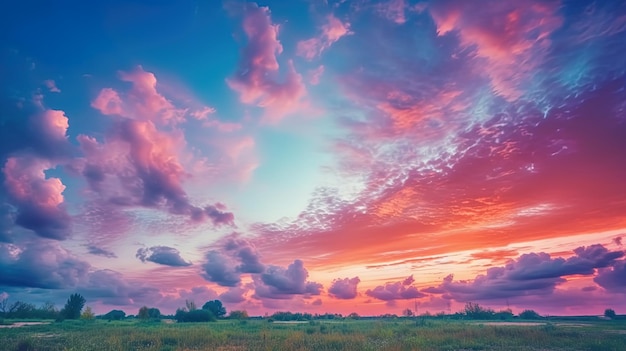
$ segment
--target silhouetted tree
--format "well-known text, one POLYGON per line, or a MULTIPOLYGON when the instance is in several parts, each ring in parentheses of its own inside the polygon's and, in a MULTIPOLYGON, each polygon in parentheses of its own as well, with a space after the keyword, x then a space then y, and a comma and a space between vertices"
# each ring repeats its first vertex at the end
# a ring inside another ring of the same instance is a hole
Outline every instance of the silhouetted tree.
POLYGON ((604 311, 604 316, 608 318, 615 319, 616 317, 616 312, 612 309, 609 308, 604 311))
POLYGON ((467 302, 465 306, 465 314, 468 318, 473 319, 491 319, 496 313, 491 309, 483 307, 476 303, 471 302, 467 302))
POLYGON ((81 295, 77 293, 70 295, 65 305, 65 306, 61 312, 62 317, 69 319, 78 319, 84 306, 86 302, 85 298, 81 295))
POLYGON ((125 318, 126 317, 126 313, 124 311, 120 310, 111 310, 103 316, 104 319, 111 320, 121 320, 125 318))
POLYGON ((161 313, 159 309, 157 308, 148 308, 148 312, 149 318, 154 319, 158 319, 161 317, 161 313))
POLYGON ((234 310, 230 312, 229 317, 229 318, 234 319, 248 319, 249 317, 247 311, 243 310, 234 310))
POLYGON ((540 319, 541 317, 538 313, 533 310, 524 310, 519 314, 519 318, 524 319, 540 319))
POLYGON ((185 311, 184 309, 177 309, 176 313, 174 317, 177 322, 202 322, 215 321, 215 317, 210 311, 202 309, 200 310, 185 311))
POLYGON ((147 320, 149 317, 148 307, 146 306, 144 306, 140 308, 137 315, 137 318, 144 320, 147 320))
POLYGON ((203 306, 202 309, 211 312, 216 318, 220 318, 224 316, 226 314, 226 310, 223 306, 221 301, 219 300, 214 300, 206 302, 203 306))

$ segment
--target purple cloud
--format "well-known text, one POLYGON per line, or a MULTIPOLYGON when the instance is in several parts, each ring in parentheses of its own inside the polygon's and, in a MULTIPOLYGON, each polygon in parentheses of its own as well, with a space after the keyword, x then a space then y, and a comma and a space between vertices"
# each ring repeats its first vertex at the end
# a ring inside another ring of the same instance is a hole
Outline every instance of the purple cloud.
POLYGON ((101 256, 109 258, 117 258, 116 254, 110 251, 100 247, 93 245, 89 245, 87 246, 88 252, 89 254, 101 256))
POLYGON ((359 277, 352 278, 335 279, 332 283, 328 290, 329 295, 338 299, 354 299, 357 295, 357 287, 360 281, 359 277))
POLYGON ((171 247, 163 246, 154 246, 147 248, 141 248, 137 250, 136 257, 140 259, 143 262, 150 261, 158 264, 170 266, 175 267, 179 267, 190 266, 192 263, 185 260, 180 256, 180 252, 176 249, 171 247))
POLYGON ((414 280, 412 276, 410 276, 403 280, 375 287, 374 289, 368 289, 365 293, 366 295, 383 301, 392 302, 396 300, 420 298, 426 296, 424 293, 419 292, 417 288, 411 285, 414 280))
MULTIPOLYGON (((572 275, 591 275, 599 268, 605 268, 614 264, 617 259, 624 256, 624 251, 610 251, 601 245, 597 244, 586 247, 580 247, 574 250, 575 255, 567 259, 559 257, 553 259, 548 253, 532 253, 521 255, 517 260, 512 260, 503 267, 494 267, 487 269, 486 273, 479 275, 472 280, 454 281, 452 275, 447 276, 439 286, 435 288, 425 289, 426 292, 437 293, 441 292, 458 301, 474 301, 509 298, 532 295, 547 295, 552 294, 557 285, 567 281, 564 277, 572 275)), ((605 272, 613 272, 609 269, 605 272)), ((610 277, 612 273, 608 273, 610 277)))
POLYGON ((55 242, 49 241, 36 241, 20 246, 9 244, 0 244, 0 285, 28 288, 58 289, 75 287, 87 277, 90 265, 74 256, 55 242))
POLYGON ((44 172, 55 167, 50 161, 31 157, 10 157, 6 162, 2 170, 4 175, 4 185, 13 203, 17 208, 17 214, 15 220, 15 224, 34 231, 38 235, 45 238, 60 240, 68 239, 70 232, 70 217, 64 207, 64 198, 62 194, 66 186, 57 178, 47 178, 44 172))
POLYGON ((289 299, 294 295, 319 295, 323 287, 319 283, 307 281, 308 276, 308 272, 304 267, 302 260, 297 259, 286 268, 272 265, 268 266, 265 272, 260 275, 259 279, 255 279, 255 293, 258 297, 276 299, 289 299))
POLYGON ((206 261, 202 266, 204 273, 204 277, 208 280, 216 283, 219 285, 232 287, 238 285, 241 280, 240 275, 245 273, 256 274, 261 273, 265 270, 265 266, 261 263, 259 254, 254 246, 247 240, 243 238, 236 232, 219 240, 214 246, 217 250, 210 250, 207 254, 206 261))

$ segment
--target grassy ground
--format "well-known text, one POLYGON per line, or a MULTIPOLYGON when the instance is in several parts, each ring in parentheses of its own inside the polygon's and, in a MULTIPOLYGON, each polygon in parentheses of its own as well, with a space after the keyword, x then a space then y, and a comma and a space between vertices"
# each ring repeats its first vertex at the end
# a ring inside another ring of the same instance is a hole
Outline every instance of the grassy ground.
POLYGON ((162 323, 144 323, 133 321, 110 322, 102 321, 70 321, 17 328, 0 328, 0 350, 45 350, 169 350, 173 351, 194 350, 413 350, 526 350, 532 351, 564 350, 584 350, 621 351, 626 350, 626 323, 606 321, 587 323, 560 323, 556 321, 546 324, 529 326, 509 325, 487 325, 477 322, 409 320, 316 321, 302 324, 283 324, 257 320, 242 321, 222 321, 211 323, 170 324, 162 323))

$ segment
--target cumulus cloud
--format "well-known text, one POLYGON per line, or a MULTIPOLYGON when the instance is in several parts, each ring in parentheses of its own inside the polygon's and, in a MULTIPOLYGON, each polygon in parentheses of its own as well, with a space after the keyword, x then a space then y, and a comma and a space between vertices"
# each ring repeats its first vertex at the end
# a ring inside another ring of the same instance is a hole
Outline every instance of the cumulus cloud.
POLYGON ((229 87, 240 94, 240 99, 243 103, 256 105, 265 109, 266 113, 264 118, 266 122, 275 123, 302 106, 302 100, 307 93, 300 74, 296 72, 292 62, 288 61, 286 73, 282 81, 278 79, 279 64, 276 56, 281 53, 283 49, 282 45, 278 39, 279 26, 272 23, 268 7, 259 7, 256 3, 245 4, 244 12, 243 27, 248 40, 247 44, 243 50, 236 75, 226 80, 229 87))
POLYGON ((329 48, 333 44, 343 37, 352 34, 350 31, 350 22, 343 22, 331 14, 326 17, 327 23, 321 27, 321 36, 298 42, 297 47, 297 54, 309 60, 313 59, 329 48))
POLYGON ((209 251, 206 256, 206 261, 202 266, 204 273, 204 277, 208 280, 216 283, 219 285, 232 287, 238 285, 241 280, 240 275, 247 273, 255 274, 262 273, 266 267, 261 263, 259 254, 253 244, 236 233, 234 233, 221 239, 214 246, 217 248, 209 251))
POLYGON ((174 104, 157 91, 157 79, 153 73, 145 71, 142 66, 137 66, 135 70, 129 72, 119 71, 119 78, 123 81, 131 83, 133 87, 123 95, 111 88, 105 88, 101 90, 99 94, 92 102, 91 106, 98 110, 105 115, 116 115, 128 118, 143 120, 150 120, 156 123, 163 124, 176 124, 184 121, 186 110, 176 108, 174 104))
POLYGON ((88 273, 90 265, 76 257, 53 241, 44 241, 40 240, 22 245, 0 244, 0 280, 0 285, 27 288, 60 289, 74 287, 84 280, 88 273))
POLYGON ((77 138, 85 157, 78 166, 93 191, 101 195, 112 205, 125 206, 141 206, 153 208, 164 208, 171 213, 189 216, 192 220, 200 222, 208 220, 217 226, 224 225, 234 225, 234 215, 226 211, 224 205, 219 203, 205 206, 196 206, 191 204, 185 191, 182 186, 183 181, 189 176, 180 161, 178 155, 186 145, 184 137, 181 133, 168 133, 158 130, 153 121, 142 121, 126 119, 118 122, 104 143, 100 143, 94 138, 82 135, 77 138))
POLYGON ((227 303, 240 303, 246 301, 246 299, 245 294, 246 294, 248 290, 247 288, 237 287, 232 287, 223 293, 219 295, 219 299, 224 302, 227 303))
POLYGON ((359 277, 352 278, 335 279, 332 283, 328 290, 329 295, 338 299, 354 299, 357 295, 357 287, 360 281, 359 277))
POLYGON ((255 281, 255 295, 260 298, 281 299, 289 299, 294 295, 319 295, 323 287, 320 283, 307 281, 308 275, 308 271, 305 269, 302 261, 297 259, 285 269, 284 267, 270 265, 255 281))
MULTIPOLYGON (((439 286, 434 289, 424 290, 433 293, 443 293, 458 301, 473 301, 508 298, 531 295, 547 295, 552 294, 557 285, 566 282, 565 277, 573 275, 590 275, 595 273, 596 269, 609 267, 615 263, 617 259, 625 256, 623 251, 610 251, 601 245, 597 244, 586 247, 580 247, 574 250, 575 256, 565 259, 561 257, 553 258, 548 253, 532 253, 521 255, 517 260, 512 260, 503 267, 491 267, 484 273, 471 280, 454 281, 452 275, 447 276, 439 286)), ((608 272, 612 272, 609 268, 608 272)))
POLYGON ((140 259, 143 262, 150 261, 158 264, 176 267, 190 266, 192 263, 185 260, 180 256, 180 252, 176 249, 171 247, 163 246, 154 246, 147 248, 140 248, 137 250, 136 257, 140 259))
POLYGON ((143 304, 148 305, 153 305, 162 299, 163 295, 158 288, 138 281, 128 281, 121 273, 111 270, 106 269, 102 270, 97 270, 89 273, 85 282, 75 289, 88 299, 96 299, 105 304, 117 306, 122 306, 139 305, 143 304))
POLYGON ((206 254, 206 262, 202 265, 203 273, 203 277, 209 281, 216 283, 221 286, 235 287, 241 282, 240 274, 232 264, 232 259, 216 251, 212 250, 206 254))
POLYGON ((6 162, 3 169, 4 179, 4 185, 13 203, 17 208, 17 214, 15 218, 15 223, 27 229, 33 230, 36 234, 42 237, 59 240, 67 239, 70 234, 70 217, 65 209, 63 193, 65 186, 59 178, 46 177, 45 171, 56 167, 53 163, 44 159, 29 157, 10 157, 6 162))
POLYGON ((596 283, 608 291, 613 292, 624 293, 626 290, 626 260, 621 260, 616 262, 611 266, 606 268, 600 269, 598 275, 593 279, 596 283))
POLYGON ((109 258, 115 258, 118 256, 114 253, 106 249, 99 247, 95 245, 87 245, 87 249, 89 254, 101 256, 109 258))
POLYGON ((369 289, 364 293, 371 297, 388 302, 392 302, 396 300, 420 298, 426 296, 424 293, 419 292, 417 288, 411 285, 415 281, 412 275, 403 280, 391 283, 387 283, 384 285, 378 286, 373 289, 369 289))

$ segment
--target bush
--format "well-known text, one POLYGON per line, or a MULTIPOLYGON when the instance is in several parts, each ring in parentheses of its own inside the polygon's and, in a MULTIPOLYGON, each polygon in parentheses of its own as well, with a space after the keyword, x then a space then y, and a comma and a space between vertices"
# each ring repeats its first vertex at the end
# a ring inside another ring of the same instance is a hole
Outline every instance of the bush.
POLYGON ((616 312, 612 309, 609 308, 604 311, 604 316, 608 318, 615 319, 616 317, 616 312))
POLYGON ((182 309, 178 309, 174 317, 177 322, 203 322, 216 321, 215 317, 212 313, 208 311, 203 309, 199 310, 186 311, 182 309))
POLYGON ((465 306, 465 314, 468 318, 473 319, 492 319, 496 313, 491 309, 485 308, 476 303, 468 302, 465 306))
POLYGON ((524 319, 540 319, 541 317, 538 313, 533 310, 525 310, 519 314, 519 318, 524 319))
POLYGON ((108 320, 121 320, 125 318, 126 317, 126 313, 124 311, 120 310, 111 310, 103 316, 101 317, 108 320))

